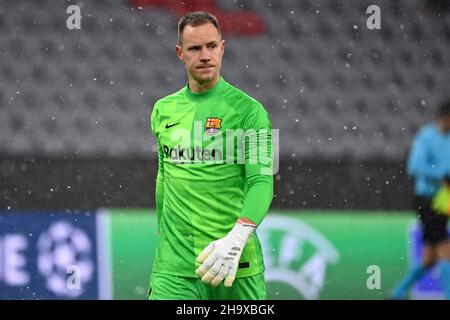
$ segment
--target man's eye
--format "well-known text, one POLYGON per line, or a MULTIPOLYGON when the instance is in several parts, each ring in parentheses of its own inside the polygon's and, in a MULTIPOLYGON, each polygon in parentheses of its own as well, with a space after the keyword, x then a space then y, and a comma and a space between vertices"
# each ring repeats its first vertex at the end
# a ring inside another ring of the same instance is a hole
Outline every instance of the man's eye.
POLYGON ((211 43, 210 48, 214 48, 218 46, 216 44, 212 44, 211 43))

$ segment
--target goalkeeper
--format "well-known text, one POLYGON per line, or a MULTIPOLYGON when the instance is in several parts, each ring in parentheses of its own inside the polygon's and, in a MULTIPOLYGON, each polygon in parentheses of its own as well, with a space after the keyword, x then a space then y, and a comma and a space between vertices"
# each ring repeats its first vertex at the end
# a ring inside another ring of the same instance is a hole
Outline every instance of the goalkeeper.
POLYGON ((224 80, 220 74, 224 46, 218 22, 213 15, 203 12, 193 12, 181 18, 178 24, 178 43, 176 47, 177 56, 184 63, 187 70, 188 82, 184 88, 157 101, 152 109, 151 128, 158 144, 158 169, 156 185, 156 206, 159 237, 150 282, 148 299, 234 299, 266 299, 266 291, 262 250, 255 230, 267 213, 273 196, 271 125, 269 115, 261 104, 224 80))
POLYGON ((416 137, 409 157, 408 172, 413 177, 415 184, 415 207, 422 226, 423 241, 422 262, 412 267, 395 289, 392 295, 392 299, 406 299, 409 288, 429 271, 435 264, 438 269, 440 281, 443 287, 446 298, 450 300, 450 244, 447 230, 448 212, 448 203, 445 210, 438 211, 434 201, 437 194, 444 195, 443 199, 449 199, 447 195, 450 179, 450 101, 440 106, 436 121, 422 128, 416 137))

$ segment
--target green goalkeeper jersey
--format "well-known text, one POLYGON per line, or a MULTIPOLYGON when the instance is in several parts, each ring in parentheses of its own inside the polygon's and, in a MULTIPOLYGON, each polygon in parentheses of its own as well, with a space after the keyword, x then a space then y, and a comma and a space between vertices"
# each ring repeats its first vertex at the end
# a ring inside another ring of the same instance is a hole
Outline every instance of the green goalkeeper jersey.
MULTIPOLYGON (((193 93, 187 85, 182 89, 157 101, 154 106, 151 118, 151 128, 158 144, 158 169, 156 185, 156 205, 159 237, 153 268, 153 272, 196 278, 195 271, 199 264, 195 261, 201 251, 210 243, 225 236, 232 228, 240 217, 247 217, 258 225, 267 213, 273 194, 271 127, 269 115, 261 104, 220 77, 214 87, 202 93, 193 93)), ((256 233, 252 234, 246 245, 241 257, 236 278, 255 275, 264 271, 264 267, 261 246, 256 233)))

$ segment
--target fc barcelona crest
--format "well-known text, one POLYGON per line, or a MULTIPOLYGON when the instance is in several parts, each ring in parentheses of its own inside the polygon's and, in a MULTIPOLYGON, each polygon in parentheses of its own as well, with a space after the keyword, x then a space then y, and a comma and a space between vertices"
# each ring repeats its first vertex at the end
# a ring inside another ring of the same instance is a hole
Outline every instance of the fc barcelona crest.
POLYGON ((222 119, 215 117, 208 117, 206 123, 205 128, 205 132, 210 135, 214 135, 218 133, 220 131, 222 119))

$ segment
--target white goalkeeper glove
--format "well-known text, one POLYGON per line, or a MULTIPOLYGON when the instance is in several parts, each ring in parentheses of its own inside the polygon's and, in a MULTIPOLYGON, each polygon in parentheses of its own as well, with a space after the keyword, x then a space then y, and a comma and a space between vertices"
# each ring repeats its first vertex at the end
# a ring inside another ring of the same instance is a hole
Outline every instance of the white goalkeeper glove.
POLYGON ((225 279, 224 285, 227 287, 231 287, 235 278, 237 271, 240 258, 246 243, 256 227, 254 223, 247 219, 239 219, 236 224, 226 236, 209 244, 200 254, 197 258, 197 262, 202 263, 196 271, 197 276, 201 278, 202 282, 206 284, 210 284, 215 287, 219 286, 221 282, 225 279))

